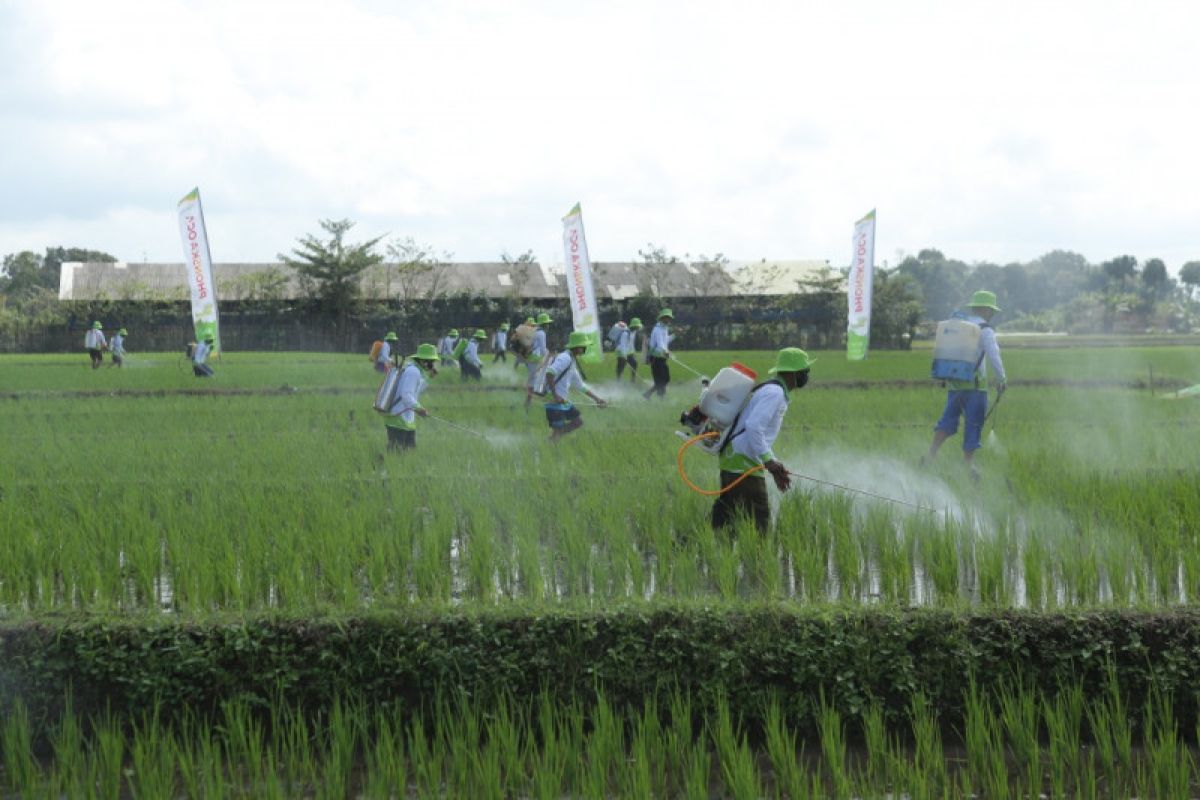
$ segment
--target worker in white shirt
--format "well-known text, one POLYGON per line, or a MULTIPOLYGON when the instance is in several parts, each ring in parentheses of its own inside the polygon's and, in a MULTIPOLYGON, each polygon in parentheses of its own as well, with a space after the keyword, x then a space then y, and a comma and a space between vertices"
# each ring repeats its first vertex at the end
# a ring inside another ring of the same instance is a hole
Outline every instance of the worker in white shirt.
POLYGON ((553 321, 547 312, 538 313, 535 323, 536 327, 529 353, 524 357, 528 376, 526 387, 527 390, 525 404, 528 408, 531 402, 536 383, 543 366, 543 362, 550 355, 547 342, 547 336, 545 327, 553 321))
POLYGON ((421 345, 402 368, 396 393, 396 400, 389 412, 385 425, 387 432, 389 450, 401 450, 415 447, 416 416, 426 417, 428 413, 418 400, 428 384, 427 377, 437 376, 436 363, 440 357, 434 345, 426 343, 421 345))
POLYGON ((637 339, 643 326, 639 318, 633 317, 626 326, 621 322, 622 327, 617 331, 614 348, 617 360, 616 367, 616 375, 618 382, 621 378, 624 370, 628 366, 631 372, 631 382, 637 382, 637 355, 639 348, 637 339))
POLYGON ((587 385, 577 358, 586 351, 588 344, 588 335, 582 331, 572 331, 569 336, 566 349, 551 361, 546 370, 546 383, 550 398, 544 405, 548 423, 551 429, 550 441, 556 441, 563 436, 581 427, 583 423, 578 409, 570 402, 569 393, 572 387, 576 387, 601 407, 607 406, 607 402, 595 394, 587 385))
POLYGON ((85 347, 88 351, 92 368, 97 369, 101 366, 103 359, 102 352, 109 347, 103 331, 103 327, 101 322, 97 320, 93 322, 92 327, 85 336, 85 347))
POLYGON ((981 327, 979 349, 976 355, 975 377, 970 381, 947 381, 948 387, 947 401, 941 417, 935 427, 929 451, 921 460, 922 467, 931 462, 946 439, 956 433, 960 416, 965 420, 964 429, 963 452, 965 464, 972 480, 979 481, 979 472, 974 463, 975 452, 982 446, 982 428, 987 415, 989 380, 989 367, 994 375, 998 399, 1006 389, 1006 375, 995 333, 990 321, 999 310, 995 293, 982 290, 974 293, 968 305, 969 314, 964 317, 981 327))
POLYGON ((395 365, 392 356, 392 344, 398 340, 397 334, 393 331, 388 331, 382 341, 374 366, 375 371, 382 373, 386 373, 395 365))
POLYGON ((507 362, 507 340, 509 328, 509 323, 503 321, 493 336, 491 344, 493 351, 493 365, 498 361, 507 362))
POLYGON ((440 358, 440 362, 441 366, 448 366, 456 364, 453 352, 459 338, 459 331, 455 328, 451 328, 446 335, 440 340, 437 352, 440 358))
POLYGON ((209 377, 213 376, 213 370, 206 362, 212 351, 214 339, 213 334, 206 334, 201 342, 197 344, 194 350, 192 359, 194 376, 199 377, 209 377))
POLYGON ((487 339, 486 331, 477 329, 467 344, 459 361, 462 380, 472 379, 478 381, 482 378, 481 369, 483 365, 478 353, 478 344, 487 339))
POLYGON ((769 473, 779 491, 786 491, 791 485, 787 469, 776 457, 772 449, 789 406, 789 393, 807 385, 812 360, 800 348, 783 348, 777 355, 776 364, 770 371, 775 377, 755 387, 749 401, 739 414, 719 455, 720 480, 722 492, 714 503, 711 520, 714 530, 720 530, 733 524, 740 514, 750 517, 759 531, 764 534, 769 527, 770 509, 764 472, 769 473))
POLYGON ((120 328, 117 334, 113 336, 109 346, 112 362, 110 366, 114 366, 120 368, 123 366, 123 361, 126 354, 124 346, 124 342, 127 332, 125 328, 120 328))
POLYGON ((643 396, 648 400, 656 392, 660 398, 665 398, 667 386, 670 381, 670 374, 669 365, 671 336, 668 329, 673 319, 673 314, 670 308, 665 308, 658 314, 658 321, 650 335, 648 346, 648 359, 654 383, 652 387, 645 392, 643 396))

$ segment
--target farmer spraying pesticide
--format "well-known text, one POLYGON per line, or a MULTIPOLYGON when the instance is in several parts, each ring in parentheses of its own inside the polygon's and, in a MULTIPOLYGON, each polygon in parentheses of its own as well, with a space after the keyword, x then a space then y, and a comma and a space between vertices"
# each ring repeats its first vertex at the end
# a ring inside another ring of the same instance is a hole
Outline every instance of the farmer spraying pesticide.
POLYGON ((373 362, 373 367, 376 372, 383 373, 387 373, 394 365, 392 355, 392 347, 398 338, 396 332, 388 331, 383 340, 379 342, 379 346, 374 355, 373 362))
POLYGON ((657 393, 660 398, 665 398, 667 386, 671 380, 669 365, 671 336, 668 328, 673 321, 673 314, 670 308, 665 308, 658 314, 658 321, 650 334, 648 346, 648 359, 654 383, 643 395, 648 401, 652 395, 657 393))
POLYGON ((528 376, 526 387, 525 407, 531 404, 536 385, 543 369, 543 363, 549 356, 546 331, 545 327, 553 322, 548 313, 542 312, 537 317, 535 323, 535 329, 529 349, 524 357, 528 376))
POLYGON ((97 369, 101 366, 103 359, 102 351, 108 348, 108 344, 105 336, 103 332, 103 327, 101 321, 94 321, 92 328, 85 334, 85 347, 88 351, 92 368, 97 369))
POLYGON ((493 335, 491 344, 494 354, 492 363, 494 364, 500 361, 507 362, 507 343, 509 327, 508 323, 504 321, 493 335))
POLYGON ((459 331, 452 327, 440 341, 437 350, 441 366, 452 366, 455 362, 454 350, 457 345, 459 338, 459 331))
POLYGON ((576 387, 602 408, 608 404, 586 385, 582 370, 578 363, 578 357, 586 351, 588 344, 588 335, 582 331, 572 331, 568 339, 566 350, 556 356, 546 369, 546 385, 551 395, 550 400, 544 404, 547 420, 551 430, 550 441, 556 441, 563 436, 581 427, 583 423, 579 411, 569 400, 569 393, 572 386, 576 387))
POLYGON ((960 417, 965 418, 963 448, 964 460, 972 479, 978 481, 979 473, 974 464, 975 453, 981 446, 981 434, 987 414, 989 379, 989 366, 994 375, 998 400, 1006 388, 1006 376, 991 319, 999 310, 994 292, 980 290, 974 293, 968 305, 968 313, 940 323, 935 340, 932 377, 944 381, 949 390, 943 414, 936 425, 929 451, 920 461, 923 466, 933 461, 945 440, 956 433, 960 417))
POLYGON ((711 523, 714 530, 722 530, 733 524, 740 515, 750 516, 760 533, 766 533, 771 518, 765 474, 769 472, 779 492, 787 491, 791 484, 788 469, 773 455, 772 446, 779 433, 789 405, 789 392, 806 386, 813 360, 800 348, 785 348, 779 351, 775 365, 768 371, 776 377, 752 387, 753 374, 738 365, 721 370, 703 394, 699 407, 684 415, 699 411, 701 417, 723 418, 720 425, 714 425, 718 452, 721 489, 712 508, 711 523), (749 395, 737 411, 738 401, 747 391, 749 395))
POLYGON ((193 373, 197 377, 212 377, 214 373, 211 367, 206 363, 209 356, 211 354, 214 341, 212 334, 207 334, 200 343, 197 344, 193 351, 192 358, 193 373))
POLYGON ((120 328, 117 334, 113 336, 110 345, 111 363, 110 367, 122 368, 126 352, 124 345, 125 338, 128 331, 124 328, 120 328))
POLYGON ((427 378, 437 377, 436 362, 440 359, 437 350, 432 344, 421 344, 405 365, 396 370, 390 370, 377 396, 375 404, 376 410, 389 415, 385 425, 387 433, 389 451, 415 448, 416 416, 428 416, 427 410, 420 404, 419 397, 427 386, 427 378))
POLYGON ((469 379, 479 381, 482 377, 481 369, 483 365, 478 354, 478 344, 487 339, 486 333, 481 329, 477 329, 470 340, 465 343, 459 362, 463 382, 469 379))
POLYGON ((627 365, 631 372, 631 382, 637 382, 637 354, 639 350, 638 338, 641 334, 642 324, 640 318, 634 317, 629 322, 627 326, 623 323, 618 323, 618 329, 613 340, 616 357, 616 377, 619 382, 625 369, 627 365))

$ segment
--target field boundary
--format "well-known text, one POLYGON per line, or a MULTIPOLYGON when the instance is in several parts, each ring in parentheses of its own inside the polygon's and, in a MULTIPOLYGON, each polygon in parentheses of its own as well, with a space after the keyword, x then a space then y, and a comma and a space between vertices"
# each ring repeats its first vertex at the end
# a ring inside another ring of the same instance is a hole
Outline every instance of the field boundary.
POLYGON ((271 705, 281 701, 311 708, 326 707, 341 696, 416 709, 440 693, 465 691, 480 705, 544 692, 563 703, 594 698, 598 690, 615 703, 639 706, 664 688, 684 688, 703 705, 722 697, 742 719, 756 721, 772 699, 781 699, 797 715, 809 714, 812 699, 822 692, 842 713, 853 716, 872 703, 899 720, 918 692, 924 695, 950 726, 962 721, 962 700, 970 679, 985 687, 1013 681, 1049 691, 1078 682, 1089 695, 1115 682, 1132 702, 1154 691, 1172 699, 1174 717, 1184 731, 1195 729, 1200 660, 1200 608, 1182 608, 1158 612, 1104 610, 1063 613, 864 609, 822 607, 655 605, 593 611, 454 611, 416 610, 360 616, 307 618, 270 616, 207 620, 88 618, 6 622, 0 628, 0 712, 7 713, 18 699, 39 718, 56 719, 70 695, 75 713, 134 717, 150 706, 206 713, 235 698, 271 705))

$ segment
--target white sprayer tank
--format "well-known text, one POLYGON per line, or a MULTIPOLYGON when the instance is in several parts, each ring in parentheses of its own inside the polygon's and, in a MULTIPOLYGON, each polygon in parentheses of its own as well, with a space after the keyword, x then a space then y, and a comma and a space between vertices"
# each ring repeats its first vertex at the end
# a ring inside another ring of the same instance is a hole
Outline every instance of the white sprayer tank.
POLYGON ((938 323, 934 344, 932 377, 938 379, 971 380, 975 371, 980 345, 981 328, 971 321, 955 318, 938 323))
POLYGON ((743 365, 735 362, 730 366, 722 368, 711 381, 707 389, 702 393, 699 404, 700 410, 709 420, 713 427, 724 428, 731 425, 752 391, 757 377, 756 373, 743 365))

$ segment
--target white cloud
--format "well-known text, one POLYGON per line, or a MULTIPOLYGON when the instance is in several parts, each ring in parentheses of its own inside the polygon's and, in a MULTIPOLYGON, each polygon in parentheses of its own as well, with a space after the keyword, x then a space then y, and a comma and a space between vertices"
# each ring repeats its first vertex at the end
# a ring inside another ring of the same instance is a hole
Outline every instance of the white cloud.
POLYGON ((555 3, 551 2, 201 2, 112 0, 108 3, 15 2, 0 14, 0 252, 58 244, 98 247, 130 260, 179 258, 171 210, 179 196, 196 184, 204 192, 215 256, 220 260, 268 260, 327 217, 357 219, 359 236, 409 235, 468 260, 533 249, 542 260, 559 260, 558 219, 576 200, 583 200, 593 258, 626 259, 651 240, 675 252, 846 260, 851 222, 871 207, 879 208, 879 253, 933 246, 961 259, 1026 260, 1053 248, 1076 249, 1095 261, 1121 253, 1164 258, 1172 268, 1200 255, 1195 147, 1200 89, 1189 46, 1200 12, 1185 2, 944 3, 668 2, 555 3))

